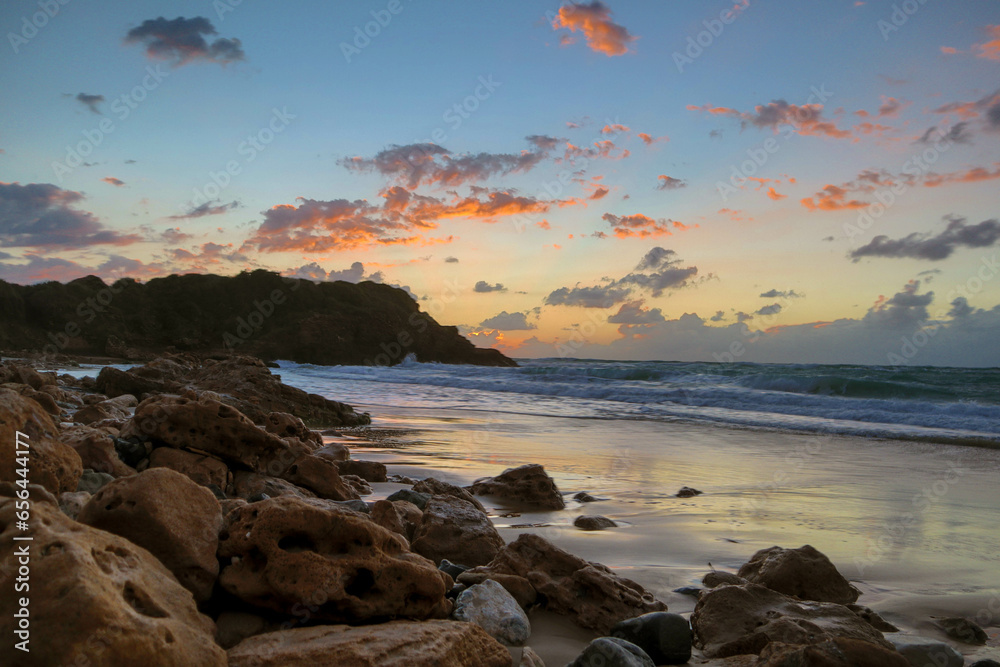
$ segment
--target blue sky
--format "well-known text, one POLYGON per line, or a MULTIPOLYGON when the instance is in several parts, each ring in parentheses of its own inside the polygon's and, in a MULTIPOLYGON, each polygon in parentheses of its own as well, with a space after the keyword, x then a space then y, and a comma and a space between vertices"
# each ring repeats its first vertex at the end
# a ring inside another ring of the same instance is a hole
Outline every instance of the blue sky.
POLYGON ((444 323, 460 325, 475 342, 522 356, 712 359, 761 332, 740 360, 884 362, 915 333, 926 329, 946 333, 905 363, 993 364, 974 341, 995 339, 1000 287, 988 268, 1000 238, 996 194, 1000 173, 1000 6, 995 2, 633 2, 461 4, 408 0, 354 3, 142 2, 89 4, 71 0, 43 21, 38 2, 7 2, 0 10, 0 91, 0 278, 23 283, 96 274, 108 279, 265 268, 316 279, 373 279, 408 287, 444 323), (87 166, 65 167, 69 151, 82 145, 87 166), (422 161, 419 173, 390 166, 397 160, 422 161), (857 222, 865 212, 880 212, 864 229, 857 222), (351 46, 365 27, 375 36, 351 46), (893 197, 884 213, 870 207, 893 197))

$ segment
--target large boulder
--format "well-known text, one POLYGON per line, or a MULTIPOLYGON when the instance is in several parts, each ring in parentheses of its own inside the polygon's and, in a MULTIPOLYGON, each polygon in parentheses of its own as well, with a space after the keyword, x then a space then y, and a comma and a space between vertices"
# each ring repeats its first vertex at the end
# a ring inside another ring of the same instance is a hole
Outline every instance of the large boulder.
POLYGON ((191 593, 177 582, 172 573, 149 552, 122 537, 75 522, 62 514, 41 487, 32 486, 33 501, 30 528, 26 533, 15 528, 15 500, 0 496, 0 585, 6 593, 0 597, 0 631, 6 639, 0 653, 0 663, 13 666, 74 665, 141 665, 153 667, 176 667, 181 665, 226 666, 226 653, 213 641, 214 623, 199 613, 191 593), (20 550, 30 543, 30 654, 13 649, 20 597, 13 592, 20 550), (33 542, 15 542, 14 535, 33 537, 33 542))
POLYGON ((416 492, 428 494, 432 496, 436 495, 451 496, 469 502, 479 510, 485 513, 486 509, 468 490, 453 484, 430 477, 413 484, 412 490, 416 492))
POLYGON ((490 579, 470 587, 461 592, 456 600, 453 615, 454 620, 476 623, 496 639, 507 646, 523 646, 531 634, 531 627, 527 616, 518 603, 500 584, 490 579))
POLYGON ((59 431, 49 414, 35 401, 9 389, 0 388, 0 468, 0 480, 13 482, 22 479, 17 470, 27 468, 27 479, 44 487, 54 495, 75 491, 83 470, 80 456, 73 448, 58 441, 59 431), (27 444, 27 448, 17 446, 18 440, 27 444), (18 438, 17 432, 25 434, 27 438, 18 438))
POLYGON ((224 490, 229 487, 231 475, 225 463, 220 459, 207 455, 169 447, 160 447, 153 450, 149 457, 149 468, 168 468, 185 475, 197 484, 204 486, 214 485, 224 490))
POLYGON ((836 637, 817 644, 803 646, 778 643, 767 644, 754 667, 911 667, 910 663, 899 653, 864 640, 841 637, 836 637))
POLYGON ((412 550, 436 562, 447 559, 470 566, 487 565, 504 545, 504 541, 487 515, 469 502, 453 496, 433 496, 424 507, 421 521, 413 534, 412 550))
POLYGON ((652 659, 638 646, 623 639, 612 637, 600 637, 590 642, 579 656, 566 667, 603 667, 607 666, 620 667, 657 667, 652 659))
POLYGON ((528 580, 544 601, 546 609, 569 617, 581 626, 607 634, 617 622, 650 612, 667 611, 667 605, 658 600, 638 583, 617 575, 604 565, 586 561, 557 547, 538 535, 525 533, 504 547, 488 566, 474 569, 471 573, 504 574, 518 575, 528 580))
POLYGON ((285 667, 289 665, 309 665, 317 667, 493 667, 511 667, 511 657, 508 651, 476 624, 442 620, 421 622, 399 621, 360 627, 330 625, 282 630, 250 637, 229 650, 229 667, 285 667))
POLYGON ((211 595, 219 570, 217 556, 218 536, 222 523, 221 509, 213 494, 184 475, 168 468, 151 468, 139 474, 115 480, 102 488, 87 502, 77 518, 80 522, 121 536, 146 549, 158 558, 199 601, 207 600, 211 595))
POLYGON ((851 610, 841 604, 799 600, 757 584, 719 586, 702 594, 691 617, 696 643, 708 657, 725 657, 742 653, 759 653, 768 643, 777 642, 789 644, 813 644, 837 637, 855 638, 892 648, 880 632, 851 610))
POLYGON ((543 510, 561 510, 566 505, 553 479, 545 473, 543 466, 536 464, 529 464, 506 470, 498 476, 475 481, 470 489, 473 494, 491 496, 501 499, 509 504, 521 507, 543 510))
POLYGON ((97 471, 107 473, 115 477, 120 477, 135 474, 135 470, 123 462, 119 457, 115 448, 114 439, 105 431, 82 424, 74 424, 62 429, 60 439, 62 443, 71 447, 79 454, 83 467, 97 471))
POLYGON ((847 604, 855 603, 860 594, 859 590, 848 582, 825 555, 808 544, 797 549, 787 549, 776 546, 758 551, 740 569, 737 575, 748 581, 800 599, 847 604))
POLYGON ((282 438, 291 437, 310 443, 316 448, 322 447, 323 443, 322 437, 318 432, 308 429, 302 420, 295 416, 286 412, 272 412, 265 417, 262 424, 265 430, 282 438))
POLYGON ((685 664, 690 660, 692 652, 692 633, 689 622, 682 616, 667 612, 653 612, 617 623, 612 629, 612 636, 624 639, 642 648, 657 665, 685 664))
POLYGON ((444 597, 452 583, 451 578, 422 556, 409 552, 403 538, 371 521, 367 516, 325 500, 283 496, 231 509, 226 516, 218 553, 224 564, 219 582, 228 592, 251 604, 285 613, 307 607, 313 620, 338 622, 362 622, 397 617, 420 619, 445 617, 450 611, 450 602, 444 597))
POLYGON ((386 465, 380 462, 350 459, 348 460, 337 460, 337 467, 342 475, 355 475, 369 482, 377 483, 388 482, 386 465))

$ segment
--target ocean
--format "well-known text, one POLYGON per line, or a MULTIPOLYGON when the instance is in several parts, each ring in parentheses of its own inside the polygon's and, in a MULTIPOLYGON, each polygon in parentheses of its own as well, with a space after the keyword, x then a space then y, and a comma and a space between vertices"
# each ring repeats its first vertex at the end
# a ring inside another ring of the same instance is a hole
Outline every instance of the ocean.
POLYGON ((372 411, 387 408, 416 408, 428 410, 487 410, 500 414, 566 417, 582 419, 709 422, 730 427, 970 445, 1000 448, 1000 369, 737 363, 733 364, 650 361, 633 362, 550 358, 519 361, 518 369, 419 363, 411 358, 396 366, 320 366, 282 361, 278 372, 288 384, 372 411))

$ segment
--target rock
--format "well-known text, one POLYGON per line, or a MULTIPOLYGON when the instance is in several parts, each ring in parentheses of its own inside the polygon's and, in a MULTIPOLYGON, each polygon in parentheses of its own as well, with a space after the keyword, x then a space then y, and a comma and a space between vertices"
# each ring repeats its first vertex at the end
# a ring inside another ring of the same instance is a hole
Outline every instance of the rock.
MULTIPOLYGON (((30 608, 31 612, 30 654, 11 665, 141 665, 153 667, 173 667, 179 665, 226 666, 226 653, 213 641, 214 625, 208 617, 200 615, 190 592, 180 585, 168 569, 144 549, 116 535, 86 526, 64 516, 51 500, 43 501, 42 492, 32 492, 32 518, 28 532, 15 530, 15 500, 0 497, 0 583, 5 591, 13 591, 20 542, 11 539, 16 534, 32 537, 30 608)), ((18 595, 0 594, 0 631, 10 642, 15 635, 18 595)), ((8 643, 3 652, 14 652, 8 643)))
POLYGON ((258 473, 280 476, 294 463, 309 452, 300 441, 291 439, 285 440, 258 427, 245 415, 234 408, 206 395, 198 396, 190 392, 184 396, 162 395, 149 398, 139 404, 133 417, 122 430, 121 438, 136 436, 151 440, 158 446, 200 450, 242 468, 248 468, 258 473))
POLYGON ((411 550, 430 559, 436 563, 447 558, 472 566, 484 565, 490 562, 505 543, 487 515, 468 502, 454 496, 434 496, 427 503, 423 510, 422 518, 413 535, 411 550))
POLYGON ((898 632, 899 628, 885 620, 878 614, 866 606, 855 604, 847 604, 846 607, 868 622, 879 631, 886 632, 898 632))
POLYGON ((602 499, 593 496, 586 492, 579 492, 573 496, 574 500, 583 503, 596 502, 602 499))
POLYGON ((557 547, 538 535, 525 533, 504 547, 488 566, 477 570, 494 574, 514 574, 527 579, 550 611, 568 616, 583 627, 607 633, 616 622, 650 612, 666 611, 668 607, 636 582, 616 575, 604 565, 588 562, 557 547))
POLYGON ((1000 662, 992 659, 981 659, 983 660, 978 660, 970 665, 970 667, 1000 667, 1000 662))
POLYGON ((778 592, 808 600, 846 604, 855 603, 861 592, 845 579, 825 555, 808 544, 797 549, 784 549, 777 546, 758 551, 740 568, 738 575, 751 583, 760 584, 778 592))
POLYGON ((129 438, 115 438, 114 441, 115 450, 120 460, 130 467, 135 468, 148 458, 152 450, 152 444, 144 442, 141 438, 133 436, 129 438))
POLYGON ((109 474, 115 477, 120 477, 135 474, 135 470, 120 459, 117 453, 112 436, 103 431, 81 424, 77 424, 62 429, 60 439, 62 443, 71 447, 80 455, 82 467, 109 474))
POLYGON ((897 652, 864 640, 841 637, 836 637, 819 643, 805 646, 775 642, 767 644, 754 667, 911 667, 906 659, 897 652))
POLYGON ((318 433, 307 428, 301 419, 286 412, 274 412, 267 415, 263 422, 265 430, 276 435, 280 438, 292 437, 308 443, 312 443, 317 449, 323 446, 322 436, 318 433))
POLYGON ((277 631, 251 637, 229 650, 229 667, 286 667, 290 665, 311 665, 322 667, 511 667, 511 657, 508 651, 476 624, 442 620, 421 622, 397 621, 367 626, 326 625, 277 631))
POLYGON ((76 411, 73 416, 73 421, 78 424, 89 425, 102 420, 124 420, 129 418, 130 414, 127 408, 136 406, 135 397, 129 394, 124 394, 119 397, 88 405, 76 411), (133 405, 128 405, 130 398, 133 405))
POLYGON ((722 585, 742 585, 748 583, 745 579, 729 572, 719 571, 713 570, 704 576, 702 583, 706 588, 713 589, 722 585))
POLYGON ((400 500, 409 502, 423 510, 432 496, 429 494, 416 492, 409 489, 401 489, 386 497, 391 503, 400 500))
POLYGON ((612 520, 602 516, 596 515, 579 515, 574 521, 574 526, 582 530, 593 531, 616 527, 618 524, 612 520))
POLYGON ((580 655, 566 667, 593 667, 597 665, 604 667, 656 667, 655 663, 641 648, 625 640, 612 637, 600 637, 590 642, 580 655))
POLYGON ((673 590, 673 592, 683 595, 694 597, 698 598, 703 588, 696 586, 685 586, 673 590))
POLYGON ((169 447, 160 447, 153 450, 149 457, 149 465, 150 469, 161 467, 168 468, 185 475, 197 484, 204 486, 214 485, 224 490, 230 486, 230 473, 226 464, 219 459, 207 455, 169 447))
POLYGON ((344 445, 338 442, 330 442, 314 452, 316 456, 319 456, 337 462, 344 462, 350 459, 350 450, 344 445))
POLYGON ((311 620, 358 623, 391 617, 403 617, 419 619, 446 617, 450 611, 450 603, 444 597, 452 581, 430 561, 407 550, 405 540, 372 522, 368 517, 325 500, 301 498, 287 495, 232 509, 226 516, 217 553, 224 565, 219 581, 228 592, 251 604, 288 614, 307 606, 311 620))
POLYGON ((442 559, 438 566, 441 571, 448 574, 457 581, 458 576, 471 569, 467 566, 453 563, 447 559, 442 559))
POLYGON ((25 384, 17 384, 13 385, 6 385, 6 387, 15 391, 25 398, 30 399, 38 403, 45 412, 52 416, 57 418, 61 416, 62 410, 54 397, 47 393, 36 390, 25 384))
POLYGON ((439 495, 452 496, 466 501, 472 504, 479 510, 486 513, 485 507, 467 490, 456 485, 452 484, 431 477, 420 481, 414 485, 412 490, 416 492, 428 494, 432 496, 439 495))
POLYGON ((654 612, 619 622, 611 629, 611 635, 630 642, 641 648, 652 660, 657 665, 670 665, 687 663, 691 659, 692 641, 692 631, 687 619, 677 614, 665 612, 654 612))
POLYGON ((475 623, 480 626, 501 643, 508 646, 521 646, 529 639, 531 632, 530 623, 525 613, 514 598, 498 583, 492 580, 486 580, 463 591, 457 598, 452 616, 456 620, 475 623))
POLYGON ((529 647, 523 647, 520 659, 518 663, 517 667, 545 667, 544 661, 529 647))
POLYGON ((63 492, 58 499, 59 509, 71 519, 77 519, 79 513, 91 496, 91 494, 86 492, 63 492))
POLYGON ((270 498, 286 495, 293 495, 305 498, 315 498, 315 494, 292 483, 278 478, 246 471, 235 471, 233 475, 233 479, 231 491, 228 495, 244 499, 250 502, 255 502, 254 498, 264 495, 270 498))
POLYGON ((110 474, 102 472, 98 472, 88 469, 83 471, 83 473, 78 481, 77 492, 85 492, 92 495, 96 493, 107 484, 115 480, 110 474))
POLYGON ((725 585, 705 592, 699 599, 691 618, 696 645, 710 658, 725 657, 742 653, 758 653, 769 643, 808 644, 821 642, 836 637, 848 637, 872 642, 887 648, 892 647, 876 629, 845 606, 833 603, 798 600, 757 584, 725 585))
POLYGON ((952 618, 945 618, 937 620, 936 623, 949 637, 968 644, 975 645, 985 645, 988 639, 987 633, 977 624, 964 618, 958 617, 952 618))
POLYGON ((221 508, 212 493, 178 472, 165 468, 153 468, 133 476, 116 480, 106 485, 91 498, 78 515, 80 522, 121 536, 146 549, 160 560, 194 596, 197 601, 206 601, 211 595, 219 570, 216 554, 222 521, 221 508))
POLYGON ((371 483, 383 483, 388 481, 386 466, 380 462, 357 460, 338 461, 337 464, 338 469, 342 475, 355 475, 371 483))
POLYGON ((894 633, 884 636, 906 660, 914 667, 924 667, 929 664, 938 667, 963 667, 964 659, 960 653, 946 643, 932 639, 899 633, 894 633))
POLYGON ((216 621, 216 638, 220 646, 226 649, 231 648, 248 637, 260 634, 267 629, 267 621, 262 617, 253 613, 227 611, 220 614, 216 621))
POLYGON ((345 501, 329 501, 334 504, 363 514, 370 514, 372 510, 370 505, 362 499, 352 499, 345 501))
POLYGON ((417 483, 417 481, 407 476, 403 475, 396 474, 387 475, 387 481, 390 482, 409 485, 411 486, 417 483))
POLYGON ((400 500, 394 501, 380 500, 375 502, 371 510, 372 520, 379 525, 395 532, 405 537, 408 541, 412 541, 413 535, 422 518, 422 511, 410 502, 400 500))
POLYGON ((3 408, 0 412, 0 481, 15 481, 20 478, 15 469, 25 467, 29 470, 28 477, 32 482, 43 486, 53 494, 58 495, 64 492, 77 490, 77 484, 83 470, 80 456, 70 447, 58 441, 59 432, 55 424, 39 403, 7 388, 0 388, 0 404, 3 408), (20 439, 28 445, 27 449, 17 447, 17 431, 27 435, 27 439, 20 439))
POLYGON ((249 503, 243 498, 229 498, 219 502, 223 518, 231 511, 236 508, 244 506, 249 503))
POLYGON ((340 479, 356 494, 360 496, 372 495, 374 492, 371 486, 363 479, 355 475, 341 475, 340 479))
POLYGON ((509 503, 541 510, 555 510, 564 509, 565 503, 554 481, 545 472, 543 466, 536 464, 530 464, 508 469, 496 477, 480 479, 473 483, 471 490, 473 494, 493 496, 503 499, 509 503))
POLYGON ((676 496, 680 498, 686 498, 693 497, 698 495, 702 495, 702 491, 685 486, 677 492, 676 496))
POLYGON ((472 568, 458 575, 456 581, 467 586, 472 586, 488 580, 494 580, 506 589, 525 611, 537 601, 537 594, 531 584, 526 578, 516 575, 494 573, 483 571, 483 568, 472 568))
POLYGON ((329 460, 311 454, 307 454, 295 460, 287 469, 278 476, 299 486, 304 487, 314 492, 317 496, 333 500, 342 501, 359 498, 359 493, 354 487, 341 477, 336 464, 329 460))

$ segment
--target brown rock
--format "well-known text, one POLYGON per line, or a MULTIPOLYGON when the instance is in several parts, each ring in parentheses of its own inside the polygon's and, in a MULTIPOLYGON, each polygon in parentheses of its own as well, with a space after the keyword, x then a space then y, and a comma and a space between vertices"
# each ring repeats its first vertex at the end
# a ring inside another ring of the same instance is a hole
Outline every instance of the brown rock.
POLYGON ((877 613, 871 609, 865 606, 856 604, 847 604, 846 607, 865 620, 876 629, 882 632, 899 632, 900 629, 895 626, 884 619, 877 613))
POLYGON ((6 591, 13 591, 20 542, 11 540, 14 534, 31 536, 31 654, 12 650, 18 595, 0 595, 0 631, 7 639, 2 651, 4 665, 140 665, 152 667, 175 667, 179 665, 226 666, 226 653, 213 642, 214 626, 210 619, 200 614, 191 595, 158 560, 146 550, 118 536, 77 523, 62 514, 53 503, 41 501, 41 494, 33 493, 31 529, 26 533, 15 530, 15 502, 9 498, 0 498, 0 585, 6 591))
POLYGON ((407 501, 397 501, 379 500, 372 505, 371 519, 380 526, 404 536, 408 541, 412 540, 414 533, 422 518, 422 511, 415 505, 407 501))
POLYGON ((151 440, 156 444, 177 448, 201 450, 225 461, 264 474, 278 476, 307 452, 303 445, 294 446, 295 440, 284 440, 258 427, 246 416, 234 408, 206 395, 199 396, 189 392, 184 396, 162 395, 149 398, 139 404, 132 419, 127 423, 121 434, 122 438, 136 436, 151 440))
POLYGON ((130 394, 124 394, 119 397, 88 405, 76 411, 73 417, 73 421, 79 424, 91 424, 103 420, 126 420, 130 415, 128 408, 137 406, 135 397, 130 394))
POLYGON ((421 521, 413 535, 412 550, 438 563, 444 558, 469 566, 485 565, 493 559, 504 545, 504 541, 487 515, 467 501, 451 496, 433 496, 423 510, 421 521))
POLYGON ((861 592, 844 578, 826 556, 811 546, 806 545, 796 549, 786 549, 776 546, 758 551, 740 568, 738 575, 748 581, 800 599, 847 604, 855 603, 861 592))
POLYGON ((70 518, 76 520, 84 505, 89 501, 91 494, 87 492, 81 492, 65 492, 61 494, 58 499, 58 504, 61 511, 70 518))
POLYGON ((442 495, 455 497, 466 501, 474 505, 476 508, 485 513, 486 509, 470 492, 463 488, 435 478, 429 477, 414 484, 412 490, 417 492, 426 493, 432 496, 437 495, 442 495))
MULTIPOLYGON (((327 459, 312 454, 308 454, 299 458, 284 472, 278 475, 288 481, 311 490, 320 497, 340 501, 359 498, 361 493, 340 476, 339 471, 335 463, 327 459)), ((366 490, 371 493, 370 487, 366 490)))
POLYGON ((263 423, 265 430, 276 435, 281 438, 292 437, 311 444, 316 448, 322 447, 323 443, 321 434, 307 428, 301 419, 286 412, 274 412, 267 415, 263 423))
POLYGON ((135 470, 126 464, 119 458, 115 448, 113 438, 105 431, 82 424, 75 424, 62 429, 59 439, 62 443, 71 447, 79 454, 83 467, 99 472, 104 472, 116 477, 120 477, 135 474, 135 470))
POLYGON ((231 511, 236 508, 244 506, 248 504, 247 500, 240 498, 227 498, 219 501, 220 506, 223 518, 231 511))
POLYGON ((525 533, 519 536, 517 540, 505 546, 488 566, 476 571, 517 575, 528 580, 550 611, 568 616, 581 626, 607 634, 616 622, 651 612, 667 610, 667 606, 637 583, 617 575, 604 565, 586 561, 557 547, 538 535, 525 533))
POLYGON ((379 462, 372 461, 352 460, 337 460, 337 467, 342 475, 355 475, 371 483, 376 483, 387 482, 387 470, 385 465, 379 462))
POLYGON ((494 580, 506 589, 522 608, 526 610, 537 601, 537 593, 527 579, 518 575, 484 572, 482 568, 474 568, 458 575, 457 582, 471 587, 488 579, 494 580))
POLYGON ((27 456, 28 480, 43 486, 55 495, 68 491, 75 491, 83 469, 80 457, 74 449, 57 441, 59 431, 51 418, 37 402, 8 389, 0 388, 0 445, 0 481, 15 481, 21 478, 15 470, 23 467, 17 459, 27 456), (28 449, 17 448, 17 431, 27 434, 28 449))
POLYGON ((316 456, 328 459, 337 462, 342 462, 347 461, 350 457, 350 450, 344 445, 338 442, 330 442, 314 452, 316 456))
POLYGON ((755 667, 910 667, 910 663, 900 654, 893 649, 888 649, 864 640, 838 637, 820 643, 806 646, 772 643, 768 644, 761 653, 755 667))
POLYGON ((268 624, 264 618, 258 615, 244 612, 237 612, 227 611, 220 614, 216 621, 216 638, 220 646, 226 649, 231 648, 248 637, 260 634, 266 631, 268 624))
POLYGON ((705 587, 710 589, 715 588, 721 585, 740 585, 748 583, 745 579, 732 573, 721 571, 717 571, 713 570, 704 576, 702 582, 705 587))
POLYGON ((544 661, 530 647, 523 647, 518 667, 545 667, 544 661))
POLYGON ((315 494, 285 480, 277 478, 246 471, 235 471, 233 475, 232 487, 226 494, 230 496, 234 496, 248 501, 256 496, 264 494, 271 498, 287 495, 293 495, 305 498, 316 498, 315 494))
POLYGON ((219 531, 222 524, 221 508, 212 493, 178 472, 165 468, 153 468, 133 476, 116 480, 101 488, 82 509, 78 518, 80 522, 121 536, 146 549, 159 559, 199 601, 207 600, 211 595, 218 572, 217 548, 219 531))
POLYGON ((160 447, 153 450, 149 458, 149 468, 155 468, 162 467, 171 469, 185 475, 197 484, 204 486, 215 485, 224 490, 228 488, 230 475, 229 470, 225 463, 215 457, 170 447, 160 447))
POLYGON ((374 492, 371 486, 363 479, 355 475, 342 475, 341 478, 349 487, 355 493, 359 496, 364 496, 373 494, 374 492))
POLYGON ((582 530, 591 531, 603 530, 609 528, 617 527, 618 524, 612 520, 600 515, 579 515, 574 521, 574 526, 582 530))
POLYGON ((322 667, 511 667, 511 656, 507 649, 474 623, 441 620, 420 622, 398 621, 363 627, 352 627, 344 625, 320 626, 277 631, 249 638, 229 650, 229 667, 285 667, 289 665, 307 665, 322 667))
POLYGON ((26 398, 33 400, 39 404, 45 412, 54 417, 60 417, 62 410, 53 396, 45 392, 34 389, 26 384, 5 384, 4 388, 15 391, 26 398))
POLYGON ((283 496, 235 508, 227 514, 225 528, 220 536, 219 555, 225 564, 219 581, 226 590, 249 603, 288 614, 306 604, 312 620, 340 622, 361 622, 392 617, 425 618, 447 616, 451 604, 444 596, 452 580, 423 557, 409 552, 403 539, 373 522, 366 516, 324 500, 283 496))
POLYGON ((892 648, 880 632, 845 606, 831 603, 798 600, 756 584, 720 586, 702 594, 691 617, 691 621, 695 636, 695 645, 700 647, 708 657, 724 657, 740 653, 757 652, 771 641, 792 644, 807 644, 818 643, 834 637, 848 637, 872 642, 887 648, 892 648), (757 650, 746 650, 750 646, 757 650))
POLYGON ((565 508, 565 503, 554 481, 545 472, 543 466, 536 464, 530 464, 508 469, 496 477, 480 479, 473 483, 471 490, 473 494, 493 496, 505 500, 508 504, 545 510, 557 510, 565 508))

